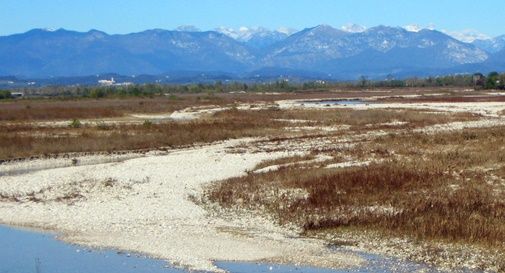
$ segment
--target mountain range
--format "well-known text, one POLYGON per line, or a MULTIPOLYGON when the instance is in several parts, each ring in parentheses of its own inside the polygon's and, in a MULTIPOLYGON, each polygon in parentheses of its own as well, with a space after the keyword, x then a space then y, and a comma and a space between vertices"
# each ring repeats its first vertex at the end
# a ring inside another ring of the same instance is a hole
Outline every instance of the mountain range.
POLYGON ((242 28, 238 30, 220 28, 213 31, 201 31, 192 27, 182 27, 175 30, 154 29, 131 34, 113 35, 97 30, 82 32, 60 29, 56 30, 34 29, 24 33, 0 37, 0 74, 28 78, 72 77, 111 73, 126 75, 145 75, 178 74, 190 71, 239 77, 260 77, 265 75, 278 76, 295 74, 301 77, 337 79, 353 79, 365 75, 371 78, 419 76, 459 73, 487 72, 491 70, 505 71, 505 35, 491 40, 477 40, 471 43, 463 42, 436 30, 426 29, 407 30, 399 27, 379 26, 365 29, 352 24, 341 30, 325 24, 295 32, 288 29, 274 31, 262 28, 242 28))

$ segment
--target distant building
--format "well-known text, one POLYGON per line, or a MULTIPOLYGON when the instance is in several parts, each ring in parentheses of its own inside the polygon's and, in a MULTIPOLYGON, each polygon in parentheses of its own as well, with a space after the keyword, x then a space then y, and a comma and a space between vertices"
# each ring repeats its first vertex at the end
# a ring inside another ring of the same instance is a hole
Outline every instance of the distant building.
POLYGON ((477 86, 484 85, 485 81, 485 76, 483 74, 479 73, 475 73, 473 76, 473 82, 474 86, 477 86))
POLYGON ((20 98, 24 96, 24 93, 20 92, 11 92, 11 97, 14 98, 20 98))
POLYGON ((118 83, 114 80, 113 76, 110 80, 99 80, 98 83, 102 86, 126 86, 133 85, 133 83, 131 82, 126 82, 118 83))
POLYGON ((113 77, 112 76, 111 80, 99 80, 98 83, 103 86, 111 86, 115 84, 115 81, 113 77))

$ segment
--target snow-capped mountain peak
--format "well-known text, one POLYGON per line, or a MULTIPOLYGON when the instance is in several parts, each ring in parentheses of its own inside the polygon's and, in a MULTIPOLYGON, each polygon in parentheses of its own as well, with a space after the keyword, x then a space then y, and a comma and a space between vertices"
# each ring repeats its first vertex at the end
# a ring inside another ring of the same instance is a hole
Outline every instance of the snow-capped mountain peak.
POLYGON ((476 40, 487 40, 492 38, 485 34, 472 29, 465 29, 467 30, 459 31, 452 31, 442 30, 442 32, 458 40, 466 43, 470 43, 475 41, 476 40))
POLYGON ((367 28, 361 25, 349 23, 341 27, 341 30, 346 31, 344 32, 357 33, 364 32, 367 28))
POLYGON ((274 31, 261 27, 247 27, 243 26, 236 29, 235 28, 223 27, 216 28, 215 31, 219 32, 228 36, 234 39, 242 42, 246 42, 256 37, 266 37, 274 35, 281 34, 288 35, 284 33, 289 31, 287 28, 282 30, 284 32, 278 31, 274 31))
POLYGON ((276 31, 283 34, 288 35, 288 36, 293 34, 297 32, 297 30, 292 28, 286 27, 279 27, 276 31))
POLYGON ((404 26, 404 29, 410 32, 418 32, 422 30, 423 28, 420 26, 416 24, 410 24, 412 25, 408 25, 404 26))
POLYGON ((221 27, 214 30, 219 32, 240 42, 245 44, 251 48, 256 49, 260 49, 265 48, 282 40, 286 38, 290 35, 296 31, 289 28, 281 28, 277 30, 271 30, 261 27, 240 27, 237 29, 225 27, 221 27))

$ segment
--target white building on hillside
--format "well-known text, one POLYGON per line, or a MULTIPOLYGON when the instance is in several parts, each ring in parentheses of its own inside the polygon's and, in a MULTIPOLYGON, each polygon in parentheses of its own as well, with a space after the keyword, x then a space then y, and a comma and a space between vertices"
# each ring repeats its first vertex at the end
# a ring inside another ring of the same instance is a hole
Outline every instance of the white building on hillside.
POLYGON ((111 86, 115 84, 115 81, 113 77, 112 76, 111 80, 99 80, 98 83, 103 86, 111 86))

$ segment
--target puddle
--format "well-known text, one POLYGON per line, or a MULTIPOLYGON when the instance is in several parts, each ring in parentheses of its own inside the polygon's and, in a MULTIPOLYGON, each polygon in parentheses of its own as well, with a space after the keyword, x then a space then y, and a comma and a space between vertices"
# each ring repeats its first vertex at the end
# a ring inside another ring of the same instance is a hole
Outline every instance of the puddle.
MULTIPOLYGON (((0 273, 140 273, 186 273, 190 271, 171 267, 164 261, 127 253, 108 250, 95 250, 65 243, 55 239, 55 234, 38 232, 28 230, 12 228, 0 225, 0 273)), ((310 267, 301 267, 289 265, 281 265, 261 263, 216 262, 217 266, 233 273, 249 273, 262 272, 283 273, 292 272, 315 273, 341 273, 346 272, 367 273, 376 272, 380 273, 393 272, 442 272, 427 266, 369 254, 352 252, 364 258, 369 262, 364 268, 333 270, 310 267)), ((335 251, 346 251, 344 250, 335 248, 335 251)))

